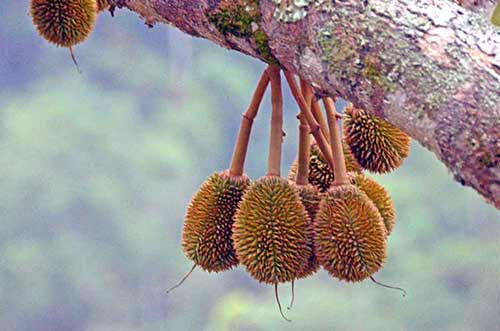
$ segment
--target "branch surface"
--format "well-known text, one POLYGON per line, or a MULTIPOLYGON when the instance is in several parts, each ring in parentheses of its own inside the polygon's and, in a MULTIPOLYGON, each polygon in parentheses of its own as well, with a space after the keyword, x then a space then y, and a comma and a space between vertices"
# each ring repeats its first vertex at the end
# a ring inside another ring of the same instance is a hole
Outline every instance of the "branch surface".
POLYGON ((474 189, 500 210, 500 31, 489 23, 488 17, 496 0, 342 0, 306 0, 298 2, 285 0, 109 0, 119 7, 125 6, 141 15, 147 24, 168 23, 191 35, 208 39, 223 47, 235 50, 271 63, 276 62, 312 84, 323 95, 343 98, 368 111, 387 120, 407 133, 437 155, 459 182, 474 189))

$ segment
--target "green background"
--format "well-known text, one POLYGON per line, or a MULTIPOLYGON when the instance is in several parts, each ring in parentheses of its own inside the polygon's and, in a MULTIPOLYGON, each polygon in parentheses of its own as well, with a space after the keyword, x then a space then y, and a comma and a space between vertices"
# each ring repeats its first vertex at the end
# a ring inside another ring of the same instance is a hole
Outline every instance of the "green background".
MULTIPOLYGON (((297 283, 295 308, 287 313, 294 323, 283 322, 277 310, 272 289, 251 279, 242 268, 214 275, 197 270, 183 287, 167 296, 164 290, 178 281, 191 266, 179 247, 185 206, 205 178, 215 171, 227 168, 240 120, 264 63, 189 37, 161 24, 149 30, 135 14, 121 9, 113 20, 106 13, 99 16, 95 31, 88 41, 75 49, 83 74, 77 74, 67 50, 53 47, 36 35, 28 14, 28 1, 5 1, 0 5, 0 330, 32 331, 235 330, 500 330, 500 213, 470 189, 459 186, 435 156, 414 143, 412 153, 400 170, 379 178, 394 198, 398 216, 395 230, 389 241, 388 260, 384 269, 375 276, 381 281, 405 287, 410 294, 404 298, 397 292, 380 288, 369 282, 350 284, 331 279, 324 271, 297 283)), ((256 123, 247 165, 247 173, 254 179, 264 174, 267 156, 269 101, 267 97, 256 123)), ((286 90, 286 138, 284 148, 284 173, 295 157, 297 108, 286 90)), ((281 297, 284 304, 291 298, 289 284, 281 286, 281 297)))

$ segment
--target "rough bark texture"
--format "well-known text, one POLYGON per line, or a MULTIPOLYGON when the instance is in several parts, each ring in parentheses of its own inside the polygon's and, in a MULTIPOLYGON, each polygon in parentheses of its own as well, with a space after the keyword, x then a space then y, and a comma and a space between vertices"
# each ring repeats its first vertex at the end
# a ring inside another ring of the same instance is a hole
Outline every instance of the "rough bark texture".
POLYGON ((194 36, 206 38, 218 44, 267 61, 278 61, 282 67, 297 73, 324 94, 343 98, 393 123, 436 154, 450 170, 459 182, 473 188, 500 209, 500 32, 486 19, 495 1, 439 0, 159 0, 111 0, 120 7, 125 6, 138 13, 150 24, 158 22, 169 23, 194 36))

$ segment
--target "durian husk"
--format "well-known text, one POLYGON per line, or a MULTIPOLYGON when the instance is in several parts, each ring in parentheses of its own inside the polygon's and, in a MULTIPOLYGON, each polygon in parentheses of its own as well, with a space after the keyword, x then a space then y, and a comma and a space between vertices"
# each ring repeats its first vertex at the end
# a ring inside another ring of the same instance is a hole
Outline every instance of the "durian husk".
POLYGON ((97 4, 97 11, 100 12, 105 10, 109 8, 109 5, 107 0, 96 0, 97 4))
POLYGON ((324 196, 315 220, 315 251, 317 259, 321 266, 334 277, 349 282, 358 282, 370 277, 382 267, 386 258, 386 231, 380 214, 374 204, 365 193, 353 185, 341 185, 332 187, 324 196))
POLYGON ((309 217, 309 227, 307 235, 308 237, 308 244, 310 251, 310 255, 307 264, 300 268, 297 277, 297 279, 305 278, 315 273, 319 270, 319 264, 317 261, 314 250, 314 220, 319 209, 319 205, 321 200, 321 196, 319 190, 311 184, 306 185, 297 185, 297 187, 301 201, 305 208, 309 217))
POLYGON ((311 251, 308 245, 309 217, 301 201, 295 184, 276 176, 265 176, 254 182, 244 195, 235 218, 233 229, 233 241, 239 261, 244 266, 251 276, 260 282, 271 284, 275 284, 292 281, 296 278, 300 269, 308 263, 311 251))
POLYGON ((343 126, 345 140, 357 162, 365 169, 377 173, 387 173, 401 166, 405 158, 407 158, 410 152, 411 138, 402 131, 391 124, 375 116, 368 113, 364 110, 355 108, 350 104, 344 111, 345 115, 343 126))
POLYGON ((364 174, 350 172, 349 177, 350 181, 365 193, 373 202, 381 214, 388 236, 392 233, 395 223, 395 210, 393 202, 389 194, 384 187, 372 178, 364 174))
POLYGON ((244 193, 250 185, 250 180, 246 175, 238 176, 231 176, 228 171, 215 173, 205 181, 192 199, 187 209, 182 238, 182 247, 187 257, 204 270, 210 272, 218 272, 230 269, 239 263, 233 246, 232 233, 235 213, 244 193))
MULTIPOLYGON (((318 188, 321 193, 328 191, 332 184, 335 178, 333 170, 331 168, 325 160, 316 143, 312 143, 311 146, 309 168, 309 175, 308 177, 309 183, 318 188)), ((360 172, 363 170, 351 154, 348 146, 344 143, 343 145, 344 149, 345 160, 347 171, 352 172, 360 172)), ((293 163, 289 173, 288 178, 293 181, 295 180, 297 174, 298 164, 297 160, 293 163)))
POLYGON ((30 12, 35 26, 39 34, 48 41, 58 46, 65 47, 71 47, 84 41, 90 34, 94 28, 97 10, 97 5, 96 0, 31 0, 31 5, 30 12))

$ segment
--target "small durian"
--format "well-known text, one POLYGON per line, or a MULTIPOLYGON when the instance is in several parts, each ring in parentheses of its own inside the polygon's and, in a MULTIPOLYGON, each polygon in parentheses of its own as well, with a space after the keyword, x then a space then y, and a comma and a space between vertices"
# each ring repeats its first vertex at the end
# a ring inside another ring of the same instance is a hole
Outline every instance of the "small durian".
MULTIPOLYGON (((309 167, 309 177, 308 179, 311 184, 318 188, 321 193, 328 191, 334 180, 334 173, 331 168, 325 160, 316 143, 311 144, 311 151, 309 167)), ((360 166, 351 154, 348 146, 344 142, 343 146, 347 171, 352 172, 361 172, 362 170, 360 166)), ((289 174, 289 179, 293 181, 297 173, 298 161, 295 161, 292 165, 289 174)))
POLYGON ((194 196, 187 209, 182 238, 182 247, 187 257, 194 262, 192 269, 178 284, 169 289, 167 293, 180 286, 189 276, 197 266, 208 272, 217 272, 230 269, 238 264, 237 258, 232 239, 232 233, 235 214, 243 195, 250 184, 250 180, 244 173, 244 166, 254 118, 256 117, 261 102, 270 80, 267 71, 264 71, 258 83, 249 107, 243 117, 229 170, 214 174, 204 182, 199 190, 194 196))
POLYGON ((38 32, 43 38, 57 46, 69 48, 71 56, 76 66, 78 67, 74 56, 72 47, 84 41, 94 29, 97 11, 97 5, 96 0, 31 0, 30 12, 35 26, 38 32))
POLYGON ((390 235, 394 228, 395 220, 395 210, 393 202, 389 194, 385 189, 385 188, 372 178, 369 177, 361 173, 354 173, 350 172, 349 176, 351 183, 355 185, 364 192, 365 192, 368 197, 375 205, 379 211, 381 215, 388 235, 390 235))
POLYGON ((307 265, 310 255, 310 249, 308 245, 309 218, 299 196, 297 189, 294 184, 282 178, 275 176, 265 176, 254 182, 244 195, 236 215, 233 230, 233 239, 238 259, 252 277, 261 282, 275 285, 279 283, 289 282, 295 279, 301 267, 307 265))
POLYGON ((379 212, 371 200, 359 189, 353 185, 340 185, 332 188, 329 192, 325 194, 315 221, 315 253, 320 264, 333 276, 341 280, 353 282, 361 281, 371 276, 383 266, 386 258, 386 231, 379 212))
POLYGON ((281 315, 285 320, 290 321, 283 313, 278 293, 278 284, 293 281, 297 276, 299 270, 307 265, 311 252, 309 237, 310 231, 310 219, 301 201, 296 184, 281 177, 281 165, 283 134, 283 105, 280 68, 274 65, 269 65, 269 73, 271 84, 271 100, 272 106, 270 139, 267 172, 266 176, 260 178, 251 185, 243 197, 236 214, 233 229, 233 240, 238 259, 252 277, 261 282, 274 285, 276 301, 281 315))
POLYGON ((363 280, 370 277, 382 267, 386 258, 386 231, 380 214, 372 201, 368 198, 366 194, 354 185, 350 184, 345 165, 341 133, 337 124, 337 119, 332 100, 326 99, 325 103, 330 131, 330 142, 334 159, 335 179, 330 189, 323 197, 315 221, 315 253, 320 264, 333 276, 341 280, 354 282, 363 280))
POLYGON ((377 173, 387 173, 402 165, 403 161, 409 155, 411 142, 411 138, 406 134, 391 124, 361 109, 354 108, 351 104, 345 109, 344 132, 345 140, 355 158, 364 169, 377 173))
POLYGON ((233 216, 244 193, 250 184, 250 180, 246 175, 233 176, 226 171, 213 174, 201 187, 191 201, 187 210, 182 237, 182 247, 187 257, 204 270, 210 272, 218 272, 230 269, 238 264, 232 241, 233 216))

